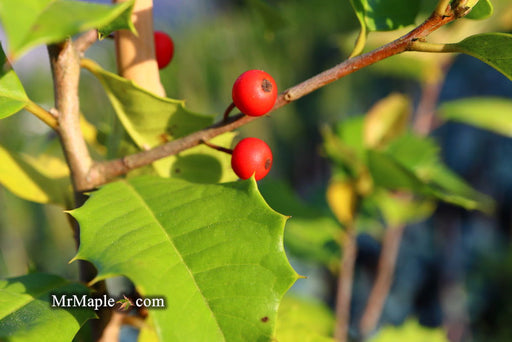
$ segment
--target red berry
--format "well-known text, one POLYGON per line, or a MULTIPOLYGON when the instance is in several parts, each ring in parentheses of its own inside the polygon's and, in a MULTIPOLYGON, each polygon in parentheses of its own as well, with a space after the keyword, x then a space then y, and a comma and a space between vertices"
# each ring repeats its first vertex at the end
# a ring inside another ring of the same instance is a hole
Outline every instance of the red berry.
POLYGON ((272 156, 272 152, 269 146, 262 140, 255 138, 245 138, 238 143, 235 147, 232 154, 231 164, 234 171, 241 179, 248 179, 254 174, 256 180, 259 180, 265 177, 271 169, 273 157, 272 156))
POLYGON ((259 70, 249 70, 240 75, 234 83, 232 91, 232 96, 233 102, 240 111, 245 114, 251 116, 262 116, 272 109, 276 101, 278 92, 276 84, 273 78, 266 72, 259 70))
POLYGON ((158 66, 159 69, 163 69, 169 64, 173 57, 174 51, 174 45, 173 41, 169 35, 164 32, 160 31, 154 31, 154 37, 155 53, 158 66))

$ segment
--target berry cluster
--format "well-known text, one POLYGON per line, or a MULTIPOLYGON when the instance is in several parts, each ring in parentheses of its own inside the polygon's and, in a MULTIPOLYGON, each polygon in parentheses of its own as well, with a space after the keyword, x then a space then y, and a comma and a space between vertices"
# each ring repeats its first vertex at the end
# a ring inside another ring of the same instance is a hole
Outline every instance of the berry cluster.
MULTIPOLYGON (((250 116, 262 116, 269 112, 275 104, 278 92, 276 84, 273 78, 267 73, 261 70, 249 70, 240 75, 236 80, 232 89, 232 96, 233 102, 224 115, 226 119, 230 110, 235 106, 244 114, 250 116)), ((234 172, 242 179, 248 179, 254 175, 255 179, 259 180, 265 177, 270 170, 273 161, 272 152, 269 146, 263 141, 257 138, 245 138, 238 143, 233 150, 218 148, 210 144, 207 145, 232 154, 231 165, 234 172)), ((154 32, 155 55, 159 69, 165 68, 169 64, 173 57, 174 53, 174 43, 170 36, 163 32, 159 31, 154 32)))
MULTIPOLYGON (((273 78, 266 72, 259 70, 249 70, 240 75, 236 80, 233 86, 232 93, 233 104, 243 113, 249 116, 262 116, 269 112, 273 107, 276 101, 278 92, 276 84, 273 78)), ((247 179, 254 175, 255 179, 259 180, 265 177, 270 170, 273 161, 272 152, 269 146, 262 140, 255 138, 245 138, 239 142, 233 150, 231 162, 232 168, 237 175, 242 179, 247 179)))

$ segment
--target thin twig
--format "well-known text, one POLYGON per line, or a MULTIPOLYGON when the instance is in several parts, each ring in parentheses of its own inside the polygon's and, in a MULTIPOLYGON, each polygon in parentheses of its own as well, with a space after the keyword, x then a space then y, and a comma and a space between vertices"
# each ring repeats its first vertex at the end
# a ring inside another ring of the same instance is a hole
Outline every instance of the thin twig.
POLYGON ((337 342, 343 342, 347 341, 348 337, 350 322, 350 306, 352 291, 354 270, 357 253, 356 235, 353 226, 351 227, 347 227, 347 230, 343 237, 343 252, 338 281, 336 304, 336 324, 334 336, 337 342))
POLYGON ((84 33, 75 40, 74 43, 75 47, 80 54, 82 54, 95 43, 98 39, 98 31, 96 30, 91 30, 84 33))
POLYGON ((209 147, 218 151, 220 151, 229 154, 233 154, 233 150, 231 149, 220 146, 210 143, 206 141, 201 141, 201 143, 209 147))
POLYGON ((54 130, 58 130, 58 122, 55 116, 50 112, 46 110, 37 104, 30 100, 29 100, 25 106, 24 109, 33 114, 54 130))
MULTIPOLYGON (((455 15, 441 17, 433 14, 422 24, 407 34, 390 43, 370 52, 347 60, 342 63, 315 76, 285 91, 278 96, 276 103, 271 111, 278 109, 332 82, 350 74, 360 69, 397 54, 410 50, 411 44, 415 41, 426 36, 440 27, 456 19, 455 15)), ((218 135, 236 129, 258 118, 239 114, 199 131, 193 133, 187 136, 141 152, 118 159, 94 164, 88 176, 88 184, 80 190, 90 190, 132 170, 150 164, 157 160, 180 152, 198 145, 202 141, 207 141, 218 135)))
POLYGON ((379 321, 387 297, 391 287, 400 245, 405 225, 400 225, 399 227, 387 227, 382 243, 382 248, 379 261, 376 279, 372 289, 366 306, 360 322, 360 329, 362 336, 366 336, 375 329, 379 321))
POLYGON ((69 40, 59 45, 51 45, 48 47, 54 83, 55 106, 59 114, 58 119, 58 130, 66 159, 70 168, 72 181, 75 191, 78 192, 87 187, 87 175, 92 165, 92 161, 81 130, 79 119, 80 115, 78 91, 80 72, 80 68, 78 52, 74 47, 71 41, 69 40))
POLYGON ((429 79, 425 81, 422 87, 422 94, 417 108, 413 125, 414 131, 421 135, 426 136, 435 128, 437 122, 435 113, 439 98, 447 73, 453 62, 453 58, 449 56, 444 57, 449 57, 440 62, 439 70, 436 74, 433 79, 429 79))
POLYGON ((223 121, 226 121, 229 116, 229 115, 234 108, 236 107, 234 103, 232 102, 226 109, 223 116, 223 121))

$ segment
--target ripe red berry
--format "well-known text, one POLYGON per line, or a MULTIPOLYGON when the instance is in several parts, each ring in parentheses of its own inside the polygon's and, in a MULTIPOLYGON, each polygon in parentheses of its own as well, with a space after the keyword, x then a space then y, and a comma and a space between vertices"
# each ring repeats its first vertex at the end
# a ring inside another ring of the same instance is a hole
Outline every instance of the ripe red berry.
POLYGON ((154 35, 155 55, 159 69, 163 69, 169 64, 173 57, 174 51, 174 45, 173 41, 169 35, 164 32, 160 31, 155 31, 154 35))
POLYGON ((249 70, 240 75, 235 82, 232 89, 232 96, 233 102, 240 111, 245 114, 251 116, 262 116, 272 109, 276 101, 278 92, 276 84, 273 78, 266 72, 259 70, 249 70))
POLYGON ((241 179, 248 179, 254 174, 256 180, 259 180, 265 177, 271 169, 273 159, 270 147, 262 140, 255 138, 245 138, 238 143, 235 147, 232 154, 231 164, 234 171, 241 179))

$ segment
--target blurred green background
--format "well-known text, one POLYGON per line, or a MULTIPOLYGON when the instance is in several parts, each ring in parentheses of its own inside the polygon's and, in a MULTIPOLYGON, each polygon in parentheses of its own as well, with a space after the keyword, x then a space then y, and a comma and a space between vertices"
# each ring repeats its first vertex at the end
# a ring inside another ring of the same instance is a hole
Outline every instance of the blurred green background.
MULTIPOLYGON (((381 320, 383 324, 400 324, 413 315, 425 326, 446 327, 451 341, 512 341, 512 294, 512 250, 510 242, 512 231, 512 140, 462 124, 442 123, 431 135, 441 144, 443 160, 478 190, 493 197, 497 202, 496 215, 488 216, 447 205, 440 205, 433 216, 424 222, 407 227, 401 247, 394 284, 381 320)), ((170 66, 160 72, 168 97, 185 100, 188 109, 220 117, 231 101, 231 86, 236 77, 247 69, 262 69, 272 74, 281 91, 343 61, 351 52, 359 27, 349 1, 260 1, 195 0, 191 1, 155 1, 155 28, 169 32, 175 43, 175 56, 170 66)), ((262 193, 273 206, 285 215, 297 210, 304 215, 289 223, 314 232, 319 226, 339 229, 324 199, 331 172, 329 162, 321 153, 321 128, 364 113, 377 101, 394 92, 406 93, 417 107, 423 87, 434 69, 446 56, 415 54, 411 53, 365 69, 344 78, 242 128, 239 136, 254 136, 266 140, 274 151, 274 166, 268 178, 259 183, 262 193)), ((58 207, 41 205, 19 199, 0 186, 0 277, 23 275, 30 270, 51 272, 71 278, 77 278, 76 265, 66 263, 73 257, 75 248, 67 218, 58 207)), ((440 101, 483 95, 512 98, 512 82, 492 68, 468 56, 454 56, 440 95, 440 101)), ((123 133, 99 81, 83 70, 81 82, 81 109, 85 116, 98 130, 98 141, 109 149, 104 158, 110 158, 125 152, 129 147, 119 144, 116 138, 123 133)), ((0 121, 0 145, 15 151, 36 155, 48 149, 58 151, 54 134, 28 113, 23 112, 0 121)), ((19 60, 14 67, 31 98, 48 109, 52 107, 53 92, 46 50, 39 47, 19 60)), ((362 232, 358 237, 359 251, 351 313, 354 328, 363 310, 377 264, 380 248, 378 239, 362 232)), ((291 253, 293 265, 307 280, 300 279, 291 291, 318 298, 332 307, 334 298, 335 280, 326 267, 291 253)), ((435 38, 441 42, 455 42, 474 32, 496 31, 509 32, 512 28, 512 6, 508 0, 493 0, 496 10, 493 18, 480 22, 464 20, 439 33, 435 38)), ((85 55, 115 73, 114 43, 107 39, 95 44, 85 55)), ((385 43, 399 36, 401 31, 370 34, 368 48, 385 43)), ((426 18, 436 1, 423 1, 418 23, 426 18)))

